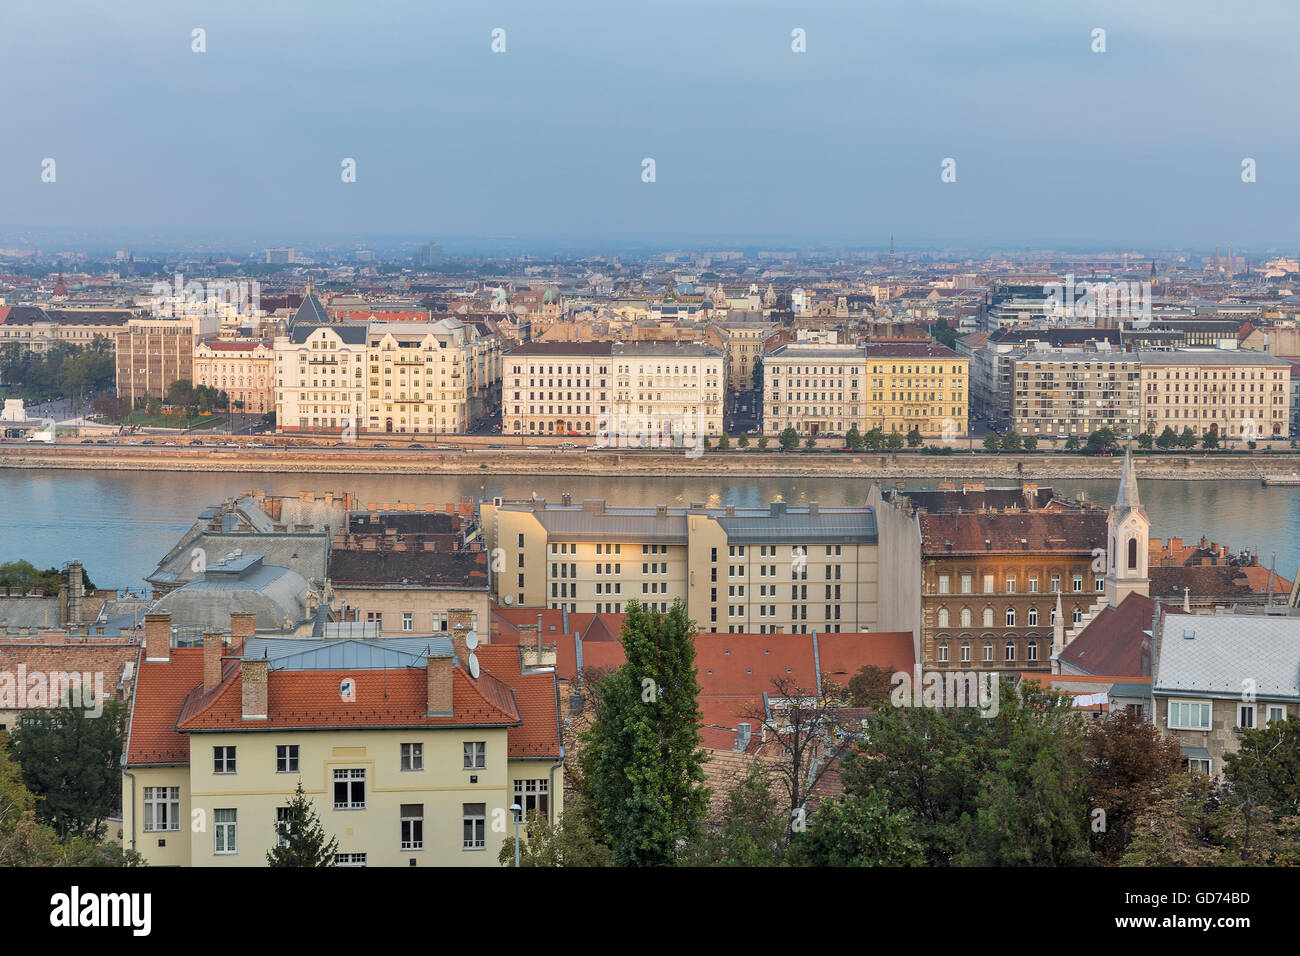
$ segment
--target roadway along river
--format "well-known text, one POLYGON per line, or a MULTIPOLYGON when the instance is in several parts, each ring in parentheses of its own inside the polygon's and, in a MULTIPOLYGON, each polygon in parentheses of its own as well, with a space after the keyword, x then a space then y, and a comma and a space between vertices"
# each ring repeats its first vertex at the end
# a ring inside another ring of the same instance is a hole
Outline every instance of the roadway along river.
MULTIPOLYGON (((295 495, 299 492, 354 491, 361 501, 449 502, 462 496, 522 498, 534 494, 555 500, 568 491, 576 500, 602 496, 612 504, 647 506, 662 503, 678 506, 701 500, 711 505, 763 506, 775 498, 798 504, 816 500, 825 505, 863 504, 869 484, 832 478, 656 478, 504 476, 500 478, 460 476, 288 475, 103 471, 40 471, 0 470, 0 562, 25 558, 39 567, 58 566, 80 558, 94 583, 102 587, 143 587, 143 578, 203 509, 243 490, 257 488, 273 494, 295 495)), ((1153 523, 1152 535, 1197 538, 1203 535, 1237 549, 1257 549, 1265 566, 1276 550, 1278 573, 1293 578, 1300 560, 1300 488, 1263 488, 1258 481, 1161 481, 1141 481, 1141 496, 1153 523)), ((1060 492, 1072 496, 1083 490, 1090 500, 1107 505, 1114 499, 1115 482, 1066 478, 1057 483, 1060 492)))

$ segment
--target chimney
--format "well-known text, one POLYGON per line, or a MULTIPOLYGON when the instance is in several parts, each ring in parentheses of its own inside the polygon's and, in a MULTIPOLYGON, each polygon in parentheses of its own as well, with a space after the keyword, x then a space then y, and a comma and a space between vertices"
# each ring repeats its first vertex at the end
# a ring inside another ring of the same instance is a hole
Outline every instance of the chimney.
POLYGON ((230 615, 231 646, 233 651, 238 653, 247 639, 255 635, 255 614, 247 613, 230 615))
POLYGON ((170 614, 166 613, 160 614, 145 614, 145 660, 166 662, 170 661, 171 637, 170 614))
POLYGON ((453 689, 452 660, 447 657, 437 657, 430 655, 426 661, 427 697, 427 707, 426 716, 449 715, 453 714, 453 689))
POLYGON ((538 625, 534 623, 532 624, 522 624, 518 626, 519 638, 519 646, 522 647, 529 644, 540 644, 540 629, 538 625))
POLYGON ((69 566, 68 573, 69 577, 67 615, 68 622, 74 625, 82 624, 83 602, 85 591, 83 565, 78 561, 72 561, 69 566))
POLYGON ((468 649, 466 639, 467 634, 472 630, 472 612, 466 609, 449 609, 448 614, 450 634, 454 652, 462 667, 467 666, 468 656, 468 649))
POLYGON ((268 691, 269 663, 266 658, 244 659, 241 663, 242 695, 242 719, 247 720, 266 720, 268 716, 268 691))
POLYGON ((203 691, 205 695, 210 693, 221 683, 223 640, 221 632, 208 632, 203 634, 203 691))

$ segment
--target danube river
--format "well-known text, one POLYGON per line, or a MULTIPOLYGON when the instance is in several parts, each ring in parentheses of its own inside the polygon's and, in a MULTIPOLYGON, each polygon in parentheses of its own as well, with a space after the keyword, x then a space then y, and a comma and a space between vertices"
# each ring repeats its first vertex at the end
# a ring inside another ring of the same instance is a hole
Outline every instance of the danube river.
MULTIPOLYGON (((827 505, 863 504, 869 483, 831 478, 626 478, 505 476, 499 479, 463 476, 281 475, 115 471, 0 470, 0 562, 25 558, 39 567, 58 566, 79 558, 96 586, 141 589, 144 577, 203 509, 245 489, 258 488, 273 494, 295 495, 299 492, 354 491, 361 501, 448 502, 463 496, 522 498, 532 494, 556 500, 567 491, 575 498, 605 497, 611 505, 651 506, 662 502, 676 507, 698 500, 717 505, 761 506, 776 499, 798 504, 815 500, 827 505)), ((1278 573, 1293 578, 1300 560, 1300 488, 1263 488, 1258 481, 1160 481, 1141 481, 1139 490, 1153 524, 1152 535, 1197 538, 1203 535, 1237 549, 1256 549, 1266 566, 1276 551, 1278 573)), ((1115 481, 1063 479, 1055 487, 1069 497, 1085 491, 1089 500, 1104 504, 1114 501, 1115 481)))

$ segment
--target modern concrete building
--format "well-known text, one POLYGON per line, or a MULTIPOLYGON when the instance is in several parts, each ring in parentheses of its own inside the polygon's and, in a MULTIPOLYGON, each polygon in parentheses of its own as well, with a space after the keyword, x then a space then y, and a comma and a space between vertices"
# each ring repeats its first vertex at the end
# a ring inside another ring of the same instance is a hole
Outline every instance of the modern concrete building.
POLYGON ((180 380, 194 382, 194 348, 202 341, 215 337, 219 330, 220 318, 214 315, 159 319, 132 317, 116 338, 116 378, 117 396, 133 403, 152 397, 164 400, 171 385, 180 380))
MULTIPOLYGON (((815 503, 800 507, 774 501, 769 508, 706 508, 701 502, 685 507, 608 507, 602 499, 575 503, 567 496, 558 503, 541 499, 519 502, 491 501, 481 506, 484 531, 503 569, 493 576, 496 599, 504 606, 565 609, 572 613, 621 613, 632 599, 664 611, 680 598, 701 631, 725 633, 787 633, 913 630, 907 582, 890 579, 889 594, 881 590, 882 554, 874 508, 824 508, 815 503)), ((886 575, 901 573, 896 563, 888 563, 886 575)), ((919 581, 911 590, 919 608, 919 581)))
POLYGON ((1014 393, 1012 400, 1012 427, 1023 435, 1050 438, 1085 437, 1103 427, 1110 429, 1123 439, 1141 432, 1141 369, 1135 354, 1102 349, 1035 349, 1021 354, 1013 360, 1014 393))

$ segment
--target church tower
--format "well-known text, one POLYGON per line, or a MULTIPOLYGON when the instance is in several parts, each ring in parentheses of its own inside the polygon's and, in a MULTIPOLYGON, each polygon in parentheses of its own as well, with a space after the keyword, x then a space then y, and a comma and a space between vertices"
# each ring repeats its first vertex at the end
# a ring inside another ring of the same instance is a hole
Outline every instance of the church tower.
POLYGON ((1140 502, 1135 471, 1130 450, 1126 449, 1119 490, 1115 504, 1110 508, 1107 526, 1109 548, 1105 581, 1105 597, 1108 606, 1117 607, 1130 593, 1137 592, 1149 596, 1148 555, 1150 522, 1140 502))

